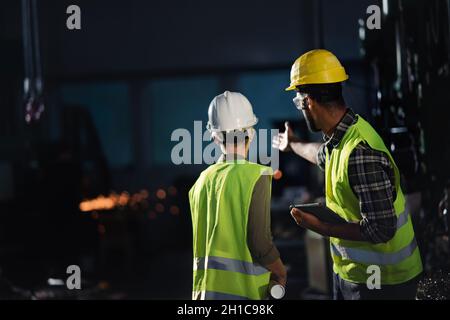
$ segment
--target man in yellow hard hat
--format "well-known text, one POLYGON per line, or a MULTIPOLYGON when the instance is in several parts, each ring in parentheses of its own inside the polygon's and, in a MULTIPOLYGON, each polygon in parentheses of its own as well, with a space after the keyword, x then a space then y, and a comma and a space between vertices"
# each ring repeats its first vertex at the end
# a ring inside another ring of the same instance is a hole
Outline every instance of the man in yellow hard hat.
POLYGON ((291 151, 317 165, 325 172, 325 194, 327 207, 347 221, 338 225, 324 223, 313 215, 295 208, 291 210, 291 214, 298 225, 330 238, 330 246, 333 263, 334 278, 333 299, 414 299, 417 288, 417 279, 422 270, 422 264, 409 213, 405 207, 405 200, 400 183, 400 175, 396 164, 381 138, 368 122, 347 107, 342 95, 342 83, 349 78, 344 68, 336 57, 330 51, 320 49, 307 52, 298 58, 292 66, 290 86, 286 90, 296 90, 296 96, 293 100, 295 105, 302 112, 310 131, 322 131, 325 143, 316 143, 301 141, 293 132, 288 123, 284 124, 287 130, 274 138, 273 146, 283 151, 291 151))

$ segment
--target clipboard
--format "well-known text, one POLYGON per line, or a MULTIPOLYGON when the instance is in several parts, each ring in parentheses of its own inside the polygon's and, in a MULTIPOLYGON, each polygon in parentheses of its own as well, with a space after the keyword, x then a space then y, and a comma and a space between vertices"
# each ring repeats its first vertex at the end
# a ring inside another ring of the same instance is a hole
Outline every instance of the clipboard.
POLYGON ((333 224, 343 224, 347 222, 337 214, 331 210, 323 204, 319 203, 310 203, 306 204, 291 205, 290 210, 293 208, 297 208, 302 210, 315 216, 320 220, 326 223, 333 224))

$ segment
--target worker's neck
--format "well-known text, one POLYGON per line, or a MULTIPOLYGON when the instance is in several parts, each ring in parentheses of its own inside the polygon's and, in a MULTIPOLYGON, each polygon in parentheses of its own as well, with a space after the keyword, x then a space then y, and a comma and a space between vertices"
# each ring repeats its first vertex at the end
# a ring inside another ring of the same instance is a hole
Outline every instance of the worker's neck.
POLYGON ((323 118, 324 119, 321 130, 327 137, 331 137, 336 129, 336 128, 346 113, 347 109, 345 106, 344 106, 337 108, 333 108, 326 112, 323 118))
POLYGON ((240 144, 236 146, 232 145, 227 145, 224 151, 225 156, 230 160, 234 158, 239 159, 239 158, 244 159, 246 159, 248 154, 248 148, 245 146, 240 144))

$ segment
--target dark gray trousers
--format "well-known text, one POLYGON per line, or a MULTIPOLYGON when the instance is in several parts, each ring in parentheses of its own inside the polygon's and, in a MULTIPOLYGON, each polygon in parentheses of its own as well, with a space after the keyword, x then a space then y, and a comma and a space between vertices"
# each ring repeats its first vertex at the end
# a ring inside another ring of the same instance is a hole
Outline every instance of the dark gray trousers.
POLYGON ((381 289, 368 289, 367 284, 357 284, 343 280, 343 279, 333 272, 333 299, 336 300, 414 300, 416 296, 419 276, 404 283, 393 285, 381 285, 381 289))

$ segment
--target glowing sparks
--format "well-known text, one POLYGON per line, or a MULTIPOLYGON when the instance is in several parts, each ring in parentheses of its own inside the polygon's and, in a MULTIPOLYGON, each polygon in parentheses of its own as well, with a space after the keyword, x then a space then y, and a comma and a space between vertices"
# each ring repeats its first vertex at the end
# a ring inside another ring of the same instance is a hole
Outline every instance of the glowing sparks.
MULTIPOLYGON (((125 191, 120 194, 113 192, 108 196, 101 195, 93 199, 87 199, 82 201, 79 205, 79 209, 83 212, 101 211, 106 210, 111 210, 120 207, 131 206, 135 207, 142 204, 144 206, 148 205, 146 198, 148 198, 148 191, 144 190, 139 191, 141 192, 131 195, 125 191)), ((92 217, 97 220, 98 215, 92 217)))
POLYGON ((179 215, 180 211, 179 207, 177 206, 173 206, 175 205, 171 206, 169 210, 172 215, 179 215))
MULTIPOLYGON (((162 188, 157 189, 156 192, 150 192, 147 190, 143 189, 136 193, 131 194, 126 191, 120 193, 112 192, 107 196, 101 195, 93 199, 84 199, 79 205, 79 209, 83 212, 90 213, 92 218, 96 220, 101 220, 101 218, 98 211, 109 211, 117 209, 121 210, 126 209, 130 209, 130 211, 135 211, 144 212, 150 220, 156 219, 158 214, 169 213, 174 216, 178 216, 181 210, 176 204, 168 203, 169 201, 168 196, 172 197, 177 195, 177 189, 173 186, 169 186, 166 191, 162 188), (151 194, 156 196, 158 202, 154 203, 155 199, 150 197, 151 194)), ((104 234, 106 231, 104 226, 99 226, 99 234, 104 234)))
POLYGON ((161 200, 165 199, 166 197, 166 193, 164 189, 158 189, 156 193, 156 197, 161 200))
POLYGON ((159 213, 163 213, 165 209, 164 205, 160 204, 162 203, 157 203, 155 206, 155 211, 159 213))
POLYGON ((276 171, 275 169, 273 176, 274 180, 279 180, 281 179, 283 175, 282 171, 277 169, 276 171))

